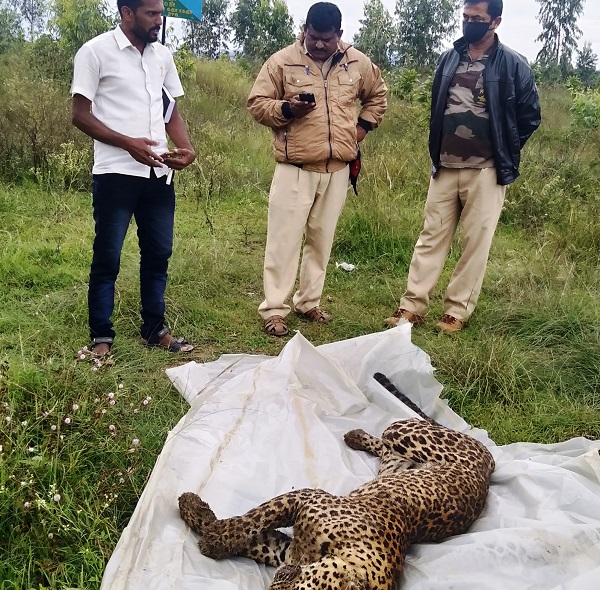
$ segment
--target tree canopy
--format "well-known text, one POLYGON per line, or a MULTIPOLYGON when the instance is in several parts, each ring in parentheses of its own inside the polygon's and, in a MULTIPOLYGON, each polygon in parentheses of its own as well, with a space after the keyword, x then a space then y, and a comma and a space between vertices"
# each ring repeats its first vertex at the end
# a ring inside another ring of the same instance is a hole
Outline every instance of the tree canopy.
POLYGON ((462 4, 462 0, 396 0, 395 14, 397 21, 397 49, 401 65, 420 68, 425 68, 434 66, 445 41, 453 35, 456 29, 458 11, 462 4))
POLYGON ((202 7, 202 17, 199 22, 190 20, 186 21, 184 27, 185 32, 184 43, 197 55, 206 57, 210 59, 216 59, 229 51, 229 39, 231 35, 231 27, 228 14, 229 8, 229 0, 204 0, 202 7))
POLYGON ((548 64, 553 64, 565 67, 571 64, 573 52, 581 35, 581 30, 576 23, 583 12, 584 0, 536 0, 540 5, 538 20, 542 27, 542 32, 536 40, 542 42, 542 48, 538 54, 538 60, 548 64))
POLYGON ((372 61, 382 68, 387 68, 394 64, 395 32, 393 18, 383 5, 381 0, 366 0, 364 7, 364 17, 360 21, 361 27, 354 37, 354 43, 355 47, 370 57, 372 61))
POLYGON ((294 38, 294 24, 286 3, 282 0, 238 0, 231 18, 231 24, 235 43, 238 48, 238 53, 251 60, 264 60, 278 50, 291 43, 294 38))

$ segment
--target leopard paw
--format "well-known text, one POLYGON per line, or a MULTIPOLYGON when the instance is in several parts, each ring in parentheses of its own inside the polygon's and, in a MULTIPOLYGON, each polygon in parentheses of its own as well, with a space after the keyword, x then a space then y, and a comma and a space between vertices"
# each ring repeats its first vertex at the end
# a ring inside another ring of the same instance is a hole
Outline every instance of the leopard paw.
POLYGON ((203 534, 203 529, 208 525, 217 520, 215 515, 207 503, 202 500, 198 495, 190 492, 186 492, 179 497, 179 504, 180 516, 191 529, 198 534, 203 534))
POLYGON ((344 440, 347 446, 355 450, 365 450, 365 440, 371 436, 366 432, 361 429, 357 429, 347 432, 344 436, 344 440))

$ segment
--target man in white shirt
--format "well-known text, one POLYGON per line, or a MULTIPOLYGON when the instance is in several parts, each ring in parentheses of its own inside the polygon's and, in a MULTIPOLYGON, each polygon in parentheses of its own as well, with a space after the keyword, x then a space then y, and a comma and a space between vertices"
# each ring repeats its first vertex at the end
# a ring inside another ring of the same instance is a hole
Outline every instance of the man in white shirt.
POLYGON ((184 122, 175 106, 168 124, 164 122, 162 95, 163 86, 175 97, 183 96, 183 91, 171 53, 157 41, 164 9, 162 0, 117 0, 121 21, 120 26, 89 41, 79 50, 75 58, 72 88, 72 123, 94 140, 93 203, 95 231, 88 297, 90 335, 93 354, 99 357, 109 354, 115 334, 111 320, 114 304, 114 288, 119 269, 122 246, 132 215, 136 221, 140 252, 141 335, 144 344, 161 347, 174 352, 188 352, 194 347, 183 339, 172 336, 166 323, 164 294, 166 289, 168 261, 172 252, 175 195, 172 179, 173 170, 181 170, 193 162, 196 156, 184 122), (176 148, 168 150, 167 133, 176 148))

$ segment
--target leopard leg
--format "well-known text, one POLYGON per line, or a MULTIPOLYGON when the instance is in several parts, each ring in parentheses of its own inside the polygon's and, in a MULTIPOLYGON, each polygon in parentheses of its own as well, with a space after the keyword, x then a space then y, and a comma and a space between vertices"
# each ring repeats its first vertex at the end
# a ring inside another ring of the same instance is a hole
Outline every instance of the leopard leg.
POLYGON ((352 449, 365 451, 380 458, 380 466, 378 471, 378 475, 391 475, 410 468, 413 466, 413 462, 400 455, 393 450, 387 441, 373 436, 361 429, 356 429, 346 433, 344 439, 347 445, 352 449))
POLYGON ((385 449, 385 445, 382 439, 373 436, 361 429, 356 429, 348 432, 344 435, 344 441, 349 447, 355 450, 361 450, 375 456, 380 456, 385 449))
POLYGON ((180 496, 178 501, 179 505, 180 515, 186 524, 197 534, 202 535, 205 527, 212 522, 217 520, 215 515, 206 502, 202 501, 198 495, 190 492, 186 492, 180 496))
POLYGON ((299 506, 309 499, 314 491, 308 489, 287 493, 270 500, 251 510, 244 515, 220 520, 215 518, 207 504, 194 494, 185 494, 180 498, 180 510, 182 517, 200 537, 198 545, 203 554, 214 559, 220 559, 240 555, 261 554, 261 547, 266 544, 266 555, 272 560, 277 553, 280 559, 286 553, 290 538, 277 533, 274 529, 293 526, 299 506), (181 508, 182 502, 185 509, 181 508))

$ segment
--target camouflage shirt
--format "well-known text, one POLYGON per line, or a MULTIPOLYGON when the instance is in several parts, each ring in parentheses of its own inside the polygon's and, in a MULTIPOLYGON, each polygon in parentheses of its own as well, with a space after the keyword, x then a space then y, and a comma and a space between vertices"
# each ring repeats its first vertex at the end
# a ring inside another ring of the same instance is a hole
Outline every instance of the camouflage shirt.
POLYGON ((486 109, 486 98, 484 88, 484 73, 488 55, 483 56, 478 60, 472 61, 465 50, 449 88, 443 124, 440 162, 442 167, 453 168, 485 168, 494 166, 492 141, 489 120, 489 114, 486 109))

